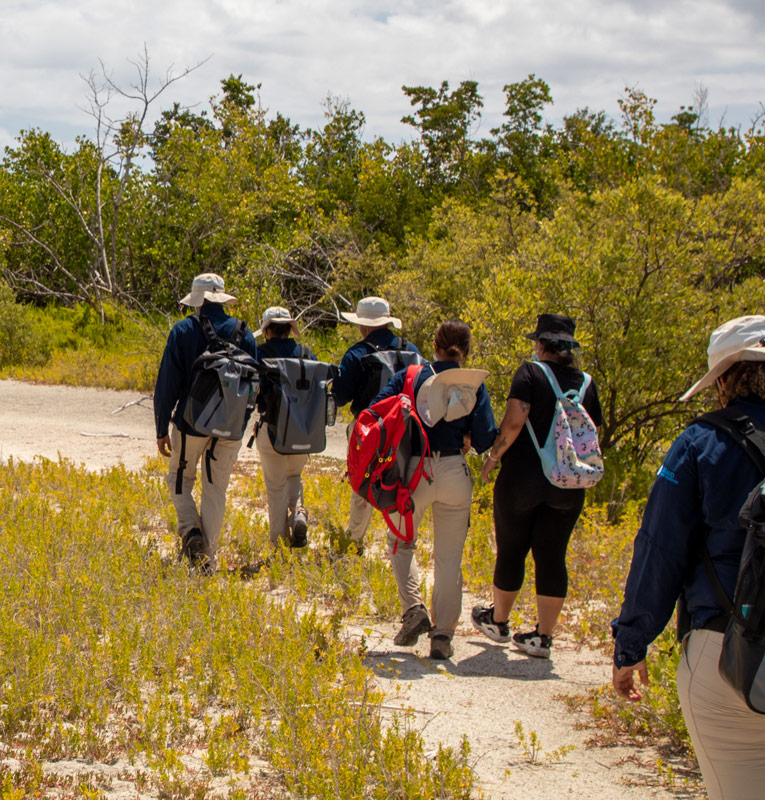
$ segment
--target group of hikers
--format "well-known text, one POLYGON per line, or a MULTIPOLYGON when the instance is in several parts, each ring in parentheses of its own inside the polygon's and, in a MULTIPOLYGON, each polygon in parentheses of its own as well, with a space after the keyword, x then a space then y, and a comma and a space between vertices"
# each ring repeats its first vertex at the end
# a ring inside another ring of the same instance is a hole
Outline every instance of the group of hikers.
MULTIPOLYGON (((170 458, 167 480, 177 515, 181 552, 193 568, 214 572, 229 480, 245 431, 227 438, 197 430, 188 415, 194 367, 213 338, 231 342, 265 372, 244 417, 247 426, 252 405, 259 414, 253 430, 267 494, 270 542, 298 548, 308 544, 309 516, 304 506, 301 475, 311 450, 292 452, 277 436, 272 405, 280 368, 297 361, 296 386, 319 374, 328 388, 321 409, 323 427, 330 409, 350 404, 349 451, 360 446, 370 427, 366 416, 394 398, 408 397, 421 432, 415 428, 404 453, 403 484, 416 473, 407 502, 385 512, 388 552, 403 614, 394 644, 411 648, 427 633, 431 659, 450 659, 462 608, 462 557, 469 526, 473 481, 465 455, 470 450, 485 455, 480 477, 488 483, 496 470, 493 511, 496 546, 492 604, 472 608, 472 626, 497 643, 510 642, 531 657, 550 658, 555 628, 568 591, 567 546, 584 504, 585 492, 604 472, 596 435, 604 420, 595 382, 577 366, 576 321, 562 313, 541 313, 529 334, 535 352, 513 374, 501 423, 497 427, 484 380, 489 373, 464 367, 471 351, 471 328, 461 320, 444 320, 434 333, 430 361, 399 333, 402 324, 382 297, 364 297, 343 319, 359 328, 360 340, 347 350, 338 367, 323 365, 299 340, 298 321, 286 307, 267 308, 254 335, 224 309, 235 301, 217 274, 198 275, 181 303, 196 310, 171 329, 158 373, 154 397, 157 442, 160 453, 170 458), (534 629, 510 633, 509 614, 523 584, 528 552, 534 560, 537 617, 534 629), (424 607, 416 557, 419 525, 428 506, 432 509, 434 574, 431 608, 424 607), (394 353, 397 369, 380 381, 379 353, 394 353), (203 463, 200 509, 191 495, 199 463, 203 463), (376 377, 369 379, 370 362, 377 363, 376 377)), ((726 629, 735 612, 731 605, 745 541, 738 511, 765 471, 765 435, 762 439, 762 471, 751 451, 760 445, 750 431, 765 432, 765 315, 733 319, 713 332, 708 352, 709 370, 681 399, 714 384, 728 424, 711 414, 694 421, 671 446, 654 483, 637 538, 621 611, 612 624, 615 642, 613 680, 617 694, 633 702, 641 698, 634 673, 647 685, 646 649, 668 624, 679 597, 688 614, 678 675, 680 702, 711 800, 760 797, 765 771, 765 717, 717 672, 726 629), (735 437, 730 420, 750 435, 735 437)), ((350 552, 363 556, 366 532, 374 512, 371 493, 352 492, 347 532, 350 552)))

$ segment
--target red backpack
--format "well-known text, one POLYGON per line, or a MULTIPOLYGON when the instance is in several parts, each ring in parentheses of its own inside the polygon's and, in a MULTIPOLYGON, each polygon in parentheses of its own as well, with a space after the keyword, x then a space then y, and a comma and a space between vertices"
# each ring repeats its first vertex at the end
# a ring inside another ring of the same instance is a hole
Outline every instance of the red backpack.
POLYGON ((349 481, 354 490, 381 512, 392 533, 403 542, 411 542, 414 536, 413 519, 414 505, 412 495, 422 477, 431 480, 425 471, 424 461, 430 452, 426 431, 415 409, 414 383, 423 366, 413 365, 408 367, 402 393, 381 400, 361 412, 355 423, 349 442, 347 461, 349 481), (416 430, 420 433, 423 451, 416 466, 408 480, 409 464, 412 454, 413 435, 416 430), (393 522, 391 515, 397 511, 406 526, 404 534, 393 522))

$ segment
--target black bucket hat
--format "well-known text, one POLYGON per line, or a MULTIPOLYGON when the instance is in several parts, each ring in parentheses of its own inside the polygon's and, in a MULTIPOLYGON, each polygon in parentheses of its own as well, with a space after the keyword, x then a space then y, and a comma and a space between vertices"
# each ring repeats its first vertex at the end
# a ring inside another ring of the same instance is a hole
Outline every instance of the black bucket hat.
POLYGON ((525 334, 526 338, 533 340, 555 340, 563 342, 570 342, 574 348, 580 346, 575 338, 575 321, 568 316, 560 314, 540 314, 537 318, 537 322, 536 329, 533 333, 525 334))

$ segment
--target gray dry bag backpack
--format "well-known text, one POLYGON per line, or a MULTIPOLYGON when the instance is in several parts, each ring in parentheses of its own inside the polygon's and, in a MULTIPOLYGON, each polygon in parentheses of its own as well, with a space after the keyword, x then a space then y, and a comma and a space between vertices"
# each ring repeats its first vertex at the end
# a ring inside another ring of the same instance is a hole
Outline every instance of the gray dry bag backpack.
MULTIPOLYGON (((193 362, 190 388, 183 415, 184 422, 198 435, 213 437, 213 441, 206 453, 206 469, 208 481, 212 483, 210 462, 214 457, 214 449, 217 439, 236 440, 241 439, 257 395, 259 367, 255 359, 239 347, 246 332, 246 323, 238 319, 232 338, 227 340, 219 336, 208 316, 195 316, 207 340, 206 350, 193 362)), ((176 481, 176 493, 181 494, 183 473, 187 463, 185 456, 186 432, 182 432, 180 461, 176 481)))
POLYGON ((372 342, 366 342, 375 349, 361 358, 362 369, 365 377, 365 383, 360 399, 360 410, 369 406, 371 402, 388 383, 395 373, 410 366, 426 365, 427 361, 417 352, 408 349, 407 340, 400 336, 395 345, 388 348, 377 345, 372 342))
POLYGON ((269 437, 276 452, 283 454, 302 454, 321 453, 326 447, 327 408, 329 397, 329 388, 334 370, 331 364, 299 357, 286 358, 267 358, 262 360, 264 375, 261 389, 265 396, 266 411, 261 417, 260 423, 268 426, 269 437))

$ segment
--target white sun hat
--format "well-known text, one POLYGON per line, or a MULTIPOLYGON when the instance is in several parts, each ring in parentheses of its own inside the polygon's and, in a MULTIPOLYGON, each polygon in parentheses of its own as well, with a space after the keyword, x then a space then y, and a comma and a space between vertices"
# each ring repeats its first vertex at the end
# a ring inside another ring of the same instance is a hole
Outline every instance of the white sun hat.
POLYGON ((355 324, 371 327, 377 327, 389 324, 392 324, 394 328, 399 329, 402 327, 401 320, 390 315, 390 308, 388 302, 384 299, 380 297, 371 296, 363 298, 358 302, 355 313, 351 312, 341 312, 341 316, 348 321, 355 324))
POLYGON ((477 391, 489 372, 485 370, 475 369, 451 368, 437 373, 426 379, 418 391, 416 401, 416 410, 424 424, 433 427, 439 420, 451 421, 470 414, 475 406, 477 391))
POLYGON ((295 337, 299 337, 299 331, 296 320, 292 316, 289 310, 283 307, 269 307, 263 313, 260 325, 260 329, 253 334, 255 338, 263 334, 267 327, 273 323, 289 323, 295 337))
POLYGON ((733 364, 740 361, 765 361, 765 315, 753 315, 736 318, 725 323, 711 334, 708 350, 708 372, 688 390, 679 400, 685 401, 703 389, 711 385, 733 364))
POLYGON ((224 279, 215 273, 205 273, 197 276, 193 279, 191 292, 184 297, 180 302, 185 305, 194 307, 198 307, 202 306, 205 300, 216 303, 227 304, 236 302, 236 297, 224 292, 224 279))

